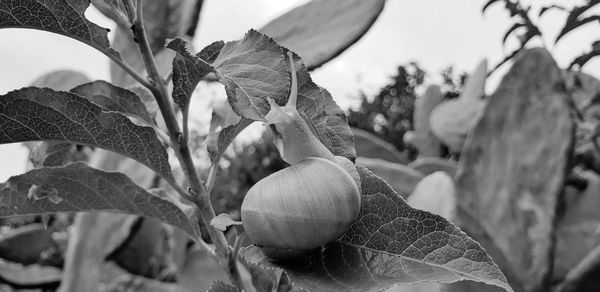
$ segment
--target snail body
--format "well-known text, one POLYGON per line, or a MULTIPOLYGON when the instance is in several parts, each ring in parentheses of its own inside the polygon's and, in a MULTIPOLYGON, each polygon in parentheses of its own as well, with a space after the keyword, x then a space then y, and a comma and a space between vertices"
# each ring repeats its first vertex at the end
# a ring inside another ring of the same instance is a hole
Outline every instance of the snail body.
POLYGON ((270 258, 280 260, 293 258, 336 239, 357 219, 360 209, 360 179, 354 164, 346 158, 333 155, 312 132, 296 108, 297 90, 297 78, 292 55, 288 52, 292 76, 292 88, 287 104, 281 108, 272 99, 268 99, 271 109, 265 117, 267 125, 273 125, 280 137, 274 141, 282 158, 292 165, 266 177, 254 185, 247 193, 241 207, 241 218, 246 234, 270 258))

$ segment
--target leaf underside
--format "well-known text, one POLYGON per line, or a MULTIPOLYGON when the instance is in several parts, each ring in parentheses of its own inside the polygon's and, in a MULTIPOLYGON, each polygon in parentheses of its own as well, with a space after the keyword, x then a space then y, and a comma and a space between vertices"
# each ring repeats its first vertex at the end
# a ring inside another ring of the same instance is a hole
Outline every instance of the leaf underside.
POLYGON ((24 174, 12 177, 0 185, 0 217, 7 217, 21 215, 35 215, 58 212, 113 211, 145 216, 156 218, 181 229, 194 238, 198 238, 200 234, 195 213, 194 207, 175 200, 160 191, 149 192, 136 184, 125 175, 121 173, 101 171, 90 167, 83 163, 73 163, 63 167, 48 167, 32 170, 24 174))
POLYGON ((150 127, 139 126, 130 121, 127 117, 119 113, 104 111, 97 105, 76 94, 48 89, 31 87, 12 91, 0 97, 0 143, 9 143, 44 140, 52 140, 69 142, 94 146, 117 152, 132 158, 146 165, 168 180, 173 181, 167 153, 157 137, 154 129, 150 127))
POLYGON ((258 247, 252 246, 242 250, 242 255, 248 262, 257 263, 273 268, 283 268, 297 286, 312 291, 380 291, 395 285, 431 281, 446 283, 467 279, 501 287, 508 291, 512 291, 505 277, 482 247, 454 225, 442 217, 423 211, 412 208, 381 179, 362 166, 356 166, 361 176, 362 190, 362 204, 359 218, 337 242, 330 243, 308 254, 297 260, 276 264, 269 261, 258 247))
POLYGON ((212 66, 211 66, 200 58, 190 53, 186 43, 182 39, 176 38, 167 45, 168 48, 174 50, 177 54, 173 60, 173 99, 182 112, 187 112, 191 96, 199 81, 214 70, 212 66))
POLYGON ((551 268, 555 218, 567 172, 572 149, 574 125, 561 71, 549 52, 541 48, 523 51, 503 79, 495 92, 489 97, 480 119, 473 127, 464 145, 456 175, 458 201, 469 214, 481 223, 505 256, 509 264, 527 291, 534 290, 535 286, 544 284, 551 268))
POLYGON ((234 111, 239 115, 248 119, 264 121, 264 117, 270 108, 267 102, 267 97, 274 99, 279 105, 283 105, 287 99, 290 87, 290 79, 287 73, 287 69, 282 48, 269 37, 254 30, 250 30, 242 40, 225 43, 213 64, 218 80, 224 84, 229 101, 234 111))
POLYGON ((154 123, 153 118, 146 108, 146 106, 139 96, 135 93, 127 89, 116 86, 108 82, 100 80, 84 84, 83 84, 72 89, 71 92, 79 95, 100 106, 103 110, 119 112, 128 116, 137 118, 149 125, 153 125, 154 123))
POLYGON ((119 54, 111 48, 107 35, 109 30, 101 27, 87 20, 84 14, 90 3, 89 0, 34 0, 30 1, 4 1, 0 2, 0 28, 26 28, 42 30, 59 34, 81 41, 97 49, 112 58, 120 59, 119 54))
POLYGON ((381 0, 370 1, 352 0, 330 0, 328 1, 310 1, 306 4, 291 10, 265 25, 260 31, 270 36, 283 46, 297 53, 305 60, 308 70, 312 70, 322 65, 340 54, 357 41, 367 32, 384 8, 385 1, 381 0))

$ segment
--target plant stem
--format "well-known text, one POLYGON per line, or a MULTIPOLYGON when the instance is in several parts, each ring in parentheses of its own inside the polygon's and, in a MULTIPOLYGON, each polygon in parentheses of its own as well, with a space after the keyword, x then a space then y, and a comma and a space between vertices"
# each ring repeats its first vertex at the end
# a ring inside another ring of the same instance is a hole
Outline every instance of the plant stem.
POLYGON ((207 228, 210 238, 215 246, 217 259, 221 265, 227 272, 232 282, 241 289, 244 289, 236 264, 236 260, 233 256, 224 234, 220 231, 212 227, 209 223, 215 217, 215 213, 211 203, 209 195, 204 185, 197 174, 187 142, 183 138, 183 134, 180 129, 173 107, 170 101, 168 91, 165 83, 157 68, 144 28, 142 6, 142 0, 137 0, 136 5, 136 18, 132 28, 136 39, 152 85, 150 89, 154 95, 164 119, 173 148, 180 163, 183 171, 190 186, 189 192, 193 201, 197 206, 200 219, 200 224, 204 224, 207 228))
POLYGON ((143 86, 151 90, 152 86, 152 84, 145 79, 139 74, 128 64, 123 60, 117 56, 113 54, 104 54, 108 57, 114 62, 118 65, 131 76, 143 86))

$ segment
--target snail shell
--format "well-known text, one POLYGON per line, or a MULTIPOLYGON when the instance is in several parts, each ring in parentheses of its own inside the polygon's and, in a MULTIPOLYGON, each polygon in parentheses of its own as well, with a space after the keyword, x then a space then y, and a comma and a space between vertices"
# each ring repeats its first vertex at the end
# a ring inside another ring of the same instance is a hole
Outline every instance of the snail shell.
POLYGON ((296 256, 307 250, 316 248, 339 237, 357 217, 360 209, 360 192, 351 174, 335 163, 322 158, 310 157, 296 164, 272 174, 255 184, 248 192, 242 204, 241 211, 242 220, 246 233, 255 244, 262 247, 267 256, 277 259, 282 259, 296 256))

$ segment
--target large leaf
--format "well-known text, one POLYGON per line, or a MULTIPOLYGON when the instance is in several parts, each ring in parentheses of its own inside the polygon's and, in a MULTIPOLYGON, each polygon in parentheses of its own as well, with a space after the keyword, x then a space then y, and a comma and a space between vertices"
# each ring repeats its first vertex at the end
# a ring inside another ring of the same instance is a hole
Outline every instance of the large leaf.
POLYGON ((600 238, 598 235, 598 228, 600 221, 600 215, 597 211, 600 206, 600 176, 592 171, 582 172, 582 176, 587 179, 587 185, 584 190, 579 191, 570 186, 566 187, 564 196, 565 212, 560 219, 557 225, 556 234, 557 241, 555 246, 554 257, 553 280, 558 281, 564 279, 567 274, 594 249, 600 246, 600 238))
POLYGON ((55 140, 96 146, 120 153, 135 159, 151 168, 168 180, 173 180, 166 150, 159 141, 153 128, 136 125, 121 113, 103 111, 100 107, 73 93, 57 91, 46 88, 24 88, 19 90, 12 91, 0 97, 0 122, 3 130, 0 136, 0 143, 8 143, 44 140, 55 140))
POLYGON ((436 107, 444 101, 444 97, 439 86, 435 85, 431 85, 426 89, 425 93, 417 98, 415 102, 415 107, 413 116, 414 138, 412 144, 416 146, 421 157, 438 157, 442 155, 442 146, 440 141, 433 133, 429 122, 431 113, 436 107))
POLYGON ((395 147, 388 142, 364 130, 356 128, 352 128, 356 150, 358 156, 368 158, 375 158, 385 160, 392 163, 404 163, 405 159, 399 151, 395 149, 395 147))
POLYGON ((389 183, 393 190, 405 198, 412 192, 417 185, 425 176, 423 173, 408 166, 399 163, 395 163, 384 160, 385 159, 363 157, 359 156, 356 160, 356 163, 364 166, 389 183))
POLYGON ((375 21, 383 9, 385 1, 381 0, 368 1, 354 0, 315 0, 290 11, 273 20, 259 30, 268 35, 284 46, 297 53, 304 59, 309 70, 316 68, 337 56, 362 37, 375 21))
POLYGON ((89 83, 83 84, 72 89, 71 92, 85 97, 92 102, 98 105, 105 110, 119 112, 129 116, 134 117, 143 121, 149 125, 153 125, 154 123, 151 115, 146 108, 145 104, 137 94, 131 91, 114 85, 105 81, 99 80, 89 83))
POLYGON ((63 167, 43 168, 32 170, 22 175, 12 177, 0 185, 0 217, 5 217, 21 215, 35 215, 58 212, 109 211, 128 213, 156 218, 183 230, 195 238, 200 236, 197 218, 193 207, 170 197, 160 190, 149 192, 137 185, 125 175, 121 173, 106 172, 91 168, 83 163, 73 163, 63 167))
POLYGON ((214 68, 199 57, 194 55, 190 52, 186 42, 181 39, 177 38, 168 43, 167 47, 177 53, 173 61, 173 99, 183 113, 187 116, 188 109, 191 96, 199 81, 209 73, 213 72, 214 68))
POLYGON ((549 53, 543 49, 533 49, 523 52, 503 79, 495 93, 490 96, 481 118, 473 128, 465 143, 456 175, 458 201, 467 212, 482 223, 500 249, 506 256, 510 265, 527 291, 533 291, 547 279, 552 263, 553 232, 556 213, 566 174, 572 147, 574 129, 561 72, 549 53))
MULTIPOLYGON (((30 149, 30 160, 35 168, 43 166, 59 166, 64 164, 73 159, 78 160, 86 155, 73 155, 78 151, 75 144, 59 141, 40 141, 38 142, 29 142, 24 144, 30 149)), ((31 85, 35 87, 47 87, 59 91, 68 91, 77 86, 92 81, 85 75, 77 71, 67 70, 56 70, 44 74, 35 80, 31 85)), ((81 154, 82 152, 77 153, 81 154)))
POLYGON ((30 1, 3 1, 0 4, 0 28, 25 28, 43 30, 67 36, 85 43, 97 49, 113 59, 120 59, 119 54, 111 48, 107 37, 108 29, 103 28, 87 20, 84 14, 90 3, 89 0, 34 0, 30 1))
POLYGON ((380 291, 394 285, 430 281, 447 283, 465 279, 479 281, 502 287, 507 291, 512 291, 504 276, 482 247, 451 223, 439 216, 412 208, 381 179, 364 167, 358 166, 362 187, 362 203, 359 217, 342 236, 337 242, 330 243, 296 260, 276 264, 269 261, 258 247, 252 246, 241 251, 243 257, 250 262, 262 264, 269 267, 280 267, 288 272, 293 282, 298 286, 313 292, 324 291, 380 291))
POLYGON ((266 97, 274 99, 279 105, 283 105, 287 99, 290 88, 290 81, 282 47, 269 37, 254 30, 250 30, 242 40, 229 42, 224 45, 220 53, 213 63, 218 80, 224 84, 229 101, 234 111, 241 116, 250 119, 264 121, 264 117, 270 109, 267 102, 266 97))

